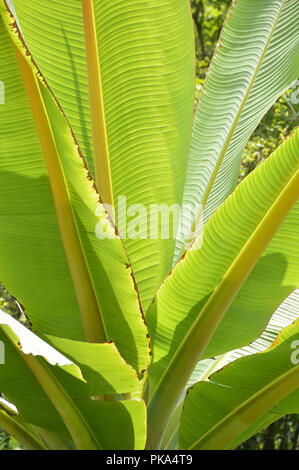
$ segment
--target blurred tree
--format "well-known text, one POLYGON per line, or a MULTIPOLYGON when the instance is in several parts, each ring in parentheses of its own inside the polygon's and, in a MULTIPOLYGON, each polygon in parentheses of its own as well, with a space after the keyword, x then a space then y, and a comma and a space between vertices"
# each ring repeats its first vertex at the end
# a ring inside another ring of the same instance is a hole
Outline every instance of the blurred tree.
POLYGON ((16 319, 20 319, 21 314, 20 310, 16 301, 6 290, 3 286, 4 285, 0 284, 0 308, 5 311, 12 314, 16 319))
POLYGON ((287 415, 273 423, 267 428, 250 439, 239 447, 239 450, 299 450, 299 432, 298 415, 287 415))
POLYGON ((0 450, 21 450, 23 449, 20 445, 18 441, 12 436, 8 434, 0 428, 0 450))
POLYGON ((231 3, 231 0, 191 0, 192 13, 195 29, 196 51, 198 83, 202 85, 205 79, 208 68, 217 42, 229 7, 231 3))
POLYGON ((270 109, 260 124, 251 137, 245 149, 242 160, 240 175, 240 180, 248 174, 261 162, 265 160, 278 145, 291 134, 292 130, 298 125, 299 109, 296 96, 299 89, 299 84, 295 83, 290 89, 286 91, 270 109))

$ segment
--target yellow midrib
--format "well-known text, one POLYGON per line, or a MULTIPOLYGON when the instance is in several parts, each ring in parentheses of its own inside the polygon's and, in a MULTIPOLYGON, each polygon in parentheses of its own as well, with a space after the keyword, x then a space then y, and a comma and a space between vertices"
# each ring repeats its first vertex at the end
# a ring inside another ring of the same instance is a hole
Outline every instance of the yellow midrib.
POLYGON ((103 92, 100 68, 95 20, 93 0, 82 0, 82 7, 85 38, 86 54, 86 58, 88 77, 88 84, 93 145, 93 153, 95 169, 96 183, 104 204, 113 206, 113 194, 108 143, 104 107, 103 92))
POLYGON ((60 161, 59 153, 56 145, 48 115, 41 94, 40 86, 34 72, 15 44, 14 46, 19 65, 22 75, 24 84, 28 97, 40 142, 47 166, 50 183, 55 204, 57 217, 68 262, 82 319, 86 340, 90 342, 105 342, 107 337, 99 305, 90 275, 78 232, 72 208, 62 167, 60 161))

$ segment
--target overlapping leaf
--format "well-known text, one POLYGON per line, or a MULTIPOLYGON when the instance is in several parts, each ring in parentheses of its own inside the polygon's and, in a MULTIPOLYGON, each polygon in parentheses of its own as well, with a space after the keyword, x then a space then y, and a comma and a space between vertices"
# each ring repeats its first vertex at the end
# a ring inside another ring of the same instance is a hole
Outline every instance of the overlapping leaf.
POLYGON ((299 321, 286 328, 279 336, 272 347, 265 352, 256 354, 236 361, 210 377, 210 382, 200 382, 191 388, 186 396, 182 418, 180 434, 180 444, 183 449, 215 449, 233 448, 260 429, 286 413, 299 413, 299 363, 298 356, 299 334, 299 321))
POLYGON ((190 379, 187 385, 186 390, 198 381, 206 379, 215 371, 220 369, 234 360, 244 356, 264 351, 270 346, 281 331, 299 318, 299 290, 297 289, 288 296, 276 310, 269 323, 258 339, 242 348, 231 351, 214 359, 206 359, 199 362, 194 370, 190 379))
MULTIPOLYGON (((185 341, 200 312, 232 264, 287 185, 294 178, 298 178, 299 158, 299 129, 291 136, 268 160, 245 179, 209 221, 203 232, 203 243, 201 247, 189 250, 186 255, 175 267, 160 289, 149 313, 147 319, 154 346, 152 368, 153 381, 155 385, 171 362, 181 343, 185 341)), ((205 352, 204 357, 212 357, 245 345, 259 336, 265 327, 271 315, 280 304, 299 284, 298 255, 298 239, 299 235, 298 218, 299 205, 298 201, 288 214, 264 253, 235 298, 205 352)))
POLYGON ((0 214, 0 278, 13 295, 24 305, 26 313, 36 329, 43 333, 81 340, 84 336, 78 304, 76 297, 80 299, 81 292, 75 291, 69 269, 70 263, 75 265, 74 253, 68 253, 68 263, 64 249, 72 250, 65 239, 63 245, 60 230, 62 221, 58 224, 48 174, 41 145, 31 111, 14 49, 16 46, 36 77, 50 127, 58 153, 65 194, 71 207, 70 217, 77 239, 75 247, 81 254, 91 292, 95 297, 105 328, 108 341, 113 339, 126 359, 139 370, 146 369, 148 362, 148 340, 129 263, 120 239, 116 236, 106 217, 75 140, 63 113, 33 64, 19 37, 12 17, 2 4, 0 57, 1 65, 1 78, 5 85, 5 104, 1 105, 0 114, 1 125, 0 196, 1 207, 0 214), (98 239, 95 231, 98 226, 113 238, 98 239), (5 28, 3 21, 8 25, 11 40, 5 28))
MULTIPOLYGON (((299 318, 299 291, 297 290, 287 297, 275 312, 266 328, 258 339, 252 343, 239 349, 227 353, 214 358, 199 361, 194 370, 186 386, 180 402, 173 414, 169 423, 168 423, 164 438, 162 448, 176 449, 178 446, 180 418, 183 407, 183 401, 189 388, 198 382, 206 380, 214 373, 233 361, 242 357, 264 351, 270 346, 281 331, 299 318)), ((234 443, 236 447, 252 435, 258 432, 264 427, 268 417, 259 420, 244 433, 243 432, 234 443)), ((269 423, 279 418, 277 414, 269 416, 269 423)))
POLYGON ((299 281, 298 258, 299 162, 299 129, 266 161, 248 176, 210 219, 203 231, 203 244, 200 237, 177 264, 158 292, 147 318, 153 345, 153 360, 151 368, 151 398, 149 404, 149 427, 156 432, 149 445, 155 448, 161 440, 166 423, 198 360, 215 356, 245 345, 257 338, 263 331, 271 315, 288 294, 297 288, 299 281))
POLYGON ((109 403, 90 400, 92 396, 115 394, 139 393, 139 383, 135 371, 125 363, 117 351, 114 344, 93 344, 53 337, 49 338, 50 342, 69 357, 75 358, 77 365, 52 347, 43 341, 7 314, 0 312, 0 340, 4 343, 5 360, 0 369, 0 391, 17 407, 21 420, 54 433, 64 439, 68 446, 72 446, 72 441, 63 421, 47 395, 47 391, 42 387, 19 351, 25 354, 47 361, 47 366, 88 423, 97 440, 102 448, 118 448, 131 449, 144 447, 146 418, 143 400, 135 399, 109 403), (109 425, 107 425, 107 413, 109 413, 109 425), (123 434, 123 426, 127 429, 127 433, 123 434))

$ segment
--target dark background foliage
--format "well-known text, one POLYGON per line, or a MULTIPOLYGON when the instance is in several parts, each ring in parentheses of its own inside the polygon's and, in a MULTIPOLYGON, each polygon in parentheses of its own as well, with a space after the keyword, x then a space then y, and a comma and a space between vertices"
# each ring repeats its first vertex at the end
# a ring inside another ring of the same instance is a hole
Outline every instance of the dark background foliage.
MULTIPOLYGON (((298 122, 299 108, 292 102, 291 97, 296 89, 291 87, 271 108, 251 137, 244 151, 240 171, 240 181, 254 169, 258 164, 266 159, 271 153, 291 132, 298 122)), ((231 0, 191 0, 192 16, 193 16, 196 48, 197 94, 198 99, 219 37, 231 0)), ((299 415, 288 415, 275 422, 266 429, 253 437, 238 448, 242 450, 299 450, 299 415)), ((26 324, 26 319, 14 298, 6 290, 0 283, 0 308, 10 313, 16 318, 26 324)), ((12 449, 17 450, 22 449, 15 439, 0 428, 0 450, 12 449)))

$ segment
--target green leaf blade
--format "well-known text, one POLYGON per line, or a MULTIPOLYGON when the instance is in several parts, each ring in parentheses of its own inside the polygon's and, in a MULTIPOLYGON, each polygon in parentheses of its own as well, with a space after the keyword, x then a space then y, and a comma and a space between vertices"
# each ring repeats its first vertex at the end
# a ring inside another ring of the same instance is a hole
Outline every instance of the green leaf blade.
MULTIPOLYGON (((6 68, 4 77, 7 88, 6 102, 1 108, 1 118, 3 122, 1 141, 4 146, 4 156, 2 160, 1 177, 7 183, 11 180, 13 191, 6 192, 2 184, 1 203, 2 210, 0 243, 2 248, 1 273, 2 281, 24 306, 35 328, 41 332, 80 340, 84 338, 80 311, 76 298, 84 296, 76 283, 76 291, 73 285, 74 275, 70 276, 69 266, 76 268, 77 264, 72 258, 71 248, 64 237, 63 244, 60 231, 66 223, 62 216, 57 224, 57 201, 55 210, 43 154, 12 45, 2 22, 1 31, 3 48, 0 63, 11 64, 6 68), (19 259, 24 259, 23 267, 16 271, 12 267, 14 263, 20 264, 19 259), (43 313, 45 304, 49 306, 47 312, 43 313), (13 142, 9 132, 15 133, 13 142), (26 131, 27 141, 22 137, 26 131), (69 250, 66 258, 65 249, 69 250), (12 252, 13 258, 7 255, 12 252)), ((87 280, 99 307, 108 337, 115 340, 127 360, 140 372, 148 367, 149 359, 149 342, 130 266, 121 240, 115 234, 84 164, 80 150, 64 115, 42 78, 39 87, 57 150, 64 186, 63 191, 71 206, 70 219, 77 237, 76 248, 82 256, 87 280), (100 239, 96 236, 97 225, 108 230, 108 238, 100 239)), ((25 53, 16 31, 9 26, 13 19, 2 6, 3 17, 8 26, 14 44, 26 57, 27 62, 33 69, 33 73, 39 74, 30 61, 31 57, 25 53)))
POLYGON ((271 315, 283 300, 297 287, 299 282, 297 241, 298 237, 298 225, 292 222, 298 217, 298 191, 299 163, 298 156, 299 134, 298 129, 267 161, 248 176, 213 216, 203 230, 203 244, 200 237, 176 266, 160 288, 147 318, 153 346, 153 360, 150 371, 152 384, 150 405, 149 405, 153 428, 163 427, 162 411, 166 417, 179 398, 198 360, 215 356, 247 344, 261 334, 271 315), (256 285, 256 298, 253 291, 246 287, 256 285), (241 305, 247 314, 242 315, 241 305), (261 288, 266 295, 260 296, 261 288), (287 270, 282 269, 287 262, 287 270), (259 199, 262 191, 263 199, 259 199))
POLYGON ((299 71, 299 56, 298 23, 299 6, 295 0, 260 1, 243 0, 233 3, 215 52, 207 78, 200 96, 194 121, 186 182, 183 202, 193 207, 191 217, 182 221, 180 238, 177 243, 174 261, 178 260, 186 239, 190 232, 193 220, 200 204, 204 205, 203 220, 204 224, 236 186, 238 178, 242 154, 246 143, 266 112, 286 89, 297 79, 299 71))
POLYGON ((287 413, 298 413, 298 396, 299 385, 298 364, 291 362, 292 346, 293 342, 299 338, 298 321, 284 330, 279 336, 272 347, 265 352, 246 357, 238 360, 211 376, 211 382, 200 382, 193 387, 187 395, 183 412, 180 436, 180 447, 186 449, 223 449, 231 446, 238 437, 259 420, 258 426, 261 427, 287 413))

